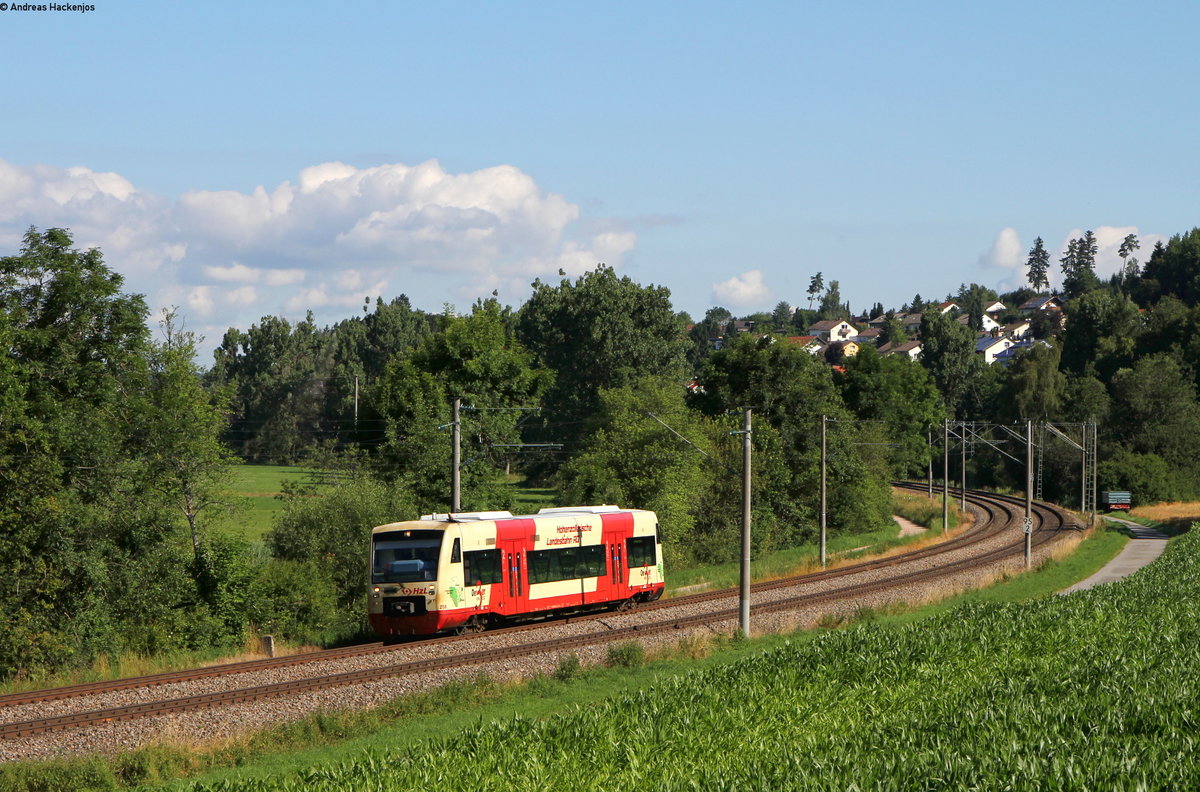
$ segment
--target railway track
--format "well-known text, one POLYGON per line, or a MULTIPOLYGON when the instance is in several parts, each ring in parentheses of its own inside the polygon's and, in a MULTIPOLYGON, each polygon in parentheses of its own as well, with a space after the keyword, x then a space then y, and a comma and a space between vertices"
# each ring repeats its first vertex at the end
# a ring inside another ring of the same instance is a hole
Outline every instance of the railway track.
MULTIPOLYGON (((728 607, 680 618, 669 618, 595 633, 524 643, 510 647, 469 650, 431 658, 310 678, 36 719, 0 725, 0 739, 11 739, 53 731, 284 696, 446 668, 475 665, 499 659, 568 651, 593 644, 615 642, 738 619, 738 607, 728 607)), ((754 611, 759 614, 837 602, 845 598, 955 575, 1023 553, 1017 526, 1023 511, 1023 500, 985 493, 970 493, 969 500, 977 514, 975 524, 958 536, 940 544, 838 568, 758 583, 753 589, 756 593, 862 574, 866 571, 897 568, 890 574, 868 583, 851 583, 756 605, 754 611), (904 571, 905 565, 985 541, 1005 531, 1013 531, 1014 539, 1001 547, 933 568, 904 571)), ((0 708, 141 687, 169 684, 216 676, 396 650, 411 645, 368 644, 271 660, 255 661, 18 694, 0 697, 0 708)), ((1052 540, 1069 526, 1066 514, 1053 506, 1035 504, 1035 547, 1052 540)), ((638 615, 737 597, 737 591, 728 589, 674 598, 642 606, 638 615)), ((421 646, 471 641, 475 638, 457 636, 421 642, 421 646)), ((554 622, 559 625, 613 617, 609 612, 554 622)), ((527 631, 544 625, 528 625, 486 633, 492 635, 527 631)))
MULTIPOLYGON (((0 708, 140 688, 168 685, 207 678, 268 670, 394 651, 404 644, 372 642, 281 657, 207 666, 199 668, 0 695, 0 708)), ((760 592, 860 573, 864 571, 884 568, 943 553, 975 542, 1006 525, 996 519, 986 500, 976 505, 985 511, 986 518, 970 530, 937 545, 828 569, 754 583, 751 592, 760 592)), ((699 603, 737 596, 736 588, 697 593, 641 605, 641 611, 675 607, 681 604, 699 603)), ((606 612, 555 619, 555 623, 571 623, 604 618, 606 612)), ((463 635, 421 639, 424 643, 447 644, 471 639, 463 635)), ((539 629, 545 625, 545 620, 506 628, 505 633, 539 629)), ((916 491, 923 487, 907 482, 897 482, 895 486, 916 491)), ((1040 505, 1035 510, 1035 518, 1046 508, 1040 505)), ((998 501, 1006 496, 991 495, 998 501)))

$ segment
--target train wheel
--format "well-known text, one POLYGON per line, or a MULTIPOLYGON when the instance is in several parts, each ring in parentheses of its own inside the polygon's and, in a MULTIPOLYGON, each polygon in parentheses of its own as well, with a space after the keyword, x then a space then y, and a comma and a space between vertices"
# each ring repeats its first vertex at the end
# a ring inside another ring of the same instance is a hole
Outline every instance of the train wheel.
POLYGON ((626 612, 634 609, 637 603, 633 597, 620 602, 616 608, 616 612, 626 612))
POLYGON ((455 634, 460 635, 464 635, 482 632, 486 629, 486 623, 480 616, 472 616, 463 624, 454 629, 455 634))

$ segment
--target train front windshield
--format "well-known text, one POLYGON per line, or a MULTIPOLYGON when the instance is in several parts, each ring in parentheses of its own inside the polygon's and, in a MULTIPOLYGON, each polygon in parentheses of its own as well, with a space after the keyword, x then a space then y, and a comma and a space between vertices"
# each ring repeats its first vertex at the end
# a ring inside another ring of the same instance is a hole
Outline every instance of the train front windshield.
POLYGON ((438 562, 443 535, 442 531, 409 530, 376 533, 373 537, 372 568, 372 583, 380 583, 423 581, 436 581, 438 562))

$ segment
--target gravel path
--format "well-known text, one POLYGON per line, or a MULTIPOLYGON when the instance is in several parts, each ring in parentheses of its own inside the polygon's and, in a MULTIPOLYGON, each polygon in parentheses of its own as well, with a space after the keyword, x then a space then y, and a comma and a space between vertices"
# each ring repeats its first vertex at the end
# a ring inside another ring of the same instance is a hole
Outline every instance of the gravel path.
MULTIPOLYGON (((552 673, 562 658, 558 652, 423 672, 316 692, 217 707, 199 711, 127 721, 0 741, 0 761, 93 752, 112 753, 159 741, 201 743, 295 719, 321 709, 362 708, 376 706, 398 696, 428 690, 454 680, 470 680, 482 673, 501 681, 552 673)), ((736 592, 730 597, 670 609, 612 614, 600 619, 569 624, 551 623, 541 629, 503 635, 486 633, 461 642, 401 645, 388 652, 277 669, 0 709, 0 722, 7 723, 122 706, 405 663, 416 660, 582 634, 600 634, 616 628, 736 608, 736 592)), ((754 613, 754 606, 806 594, 848 587, 942 565, 1006 545, 1016 545, 1020 536, 1014 529, 972 547, 891 567, 752 594, 751 624, 754 634, 788 631, 814 625, 823 618, 849 616, 868 608, 877 609, 899 603, 917 603, 983 584, 1004 571, 1018 571, 1024 566, 1020 557, 984 571, 972 570, 933 583, 913 584, 887 592, 850 596, 837 602, 797 608, 777 613, 754 613)), ((731 633, 737 622, 733 620, 641 638, 647 650, 677 645, 682 637, 731 633)), ((585 665, 603 662, 609 646, 603 643, 574 650, 585 665)), ((1040 548, 1035 563, 1048 550, 1040 548)))
POLYGON ((926 532, 928 529, 903 517, 897 515, 893 515, 893 519, 899 526, 899 536, 904 537, 922 534, 926 532))

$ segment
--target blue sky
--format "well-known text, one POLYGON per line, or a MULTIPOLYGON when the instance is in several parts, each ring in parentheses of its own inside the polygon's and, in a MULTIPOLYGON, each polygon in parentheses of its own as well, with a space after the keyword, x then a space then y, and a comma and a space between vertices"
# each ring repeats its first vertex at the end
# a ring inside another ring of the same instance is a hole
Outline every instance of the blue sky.
POLYGON ((310 307, 322 324, 353 314, 366 296, 408 294, 422 309, 461 308, 496 289, 507 303, 521 303, 533 278, 579 273, 603 260, 639 281, 669 286, 677 306, 699 318, 714 303, 740 313, 771 309, 780 299, 801 305, 812 273, 837 280, 854 310, 940 296, 969 281, 1002 288, 1019 283, 1026 252, 1039 234, 1055 254, 1085 228, 1098 231, 1102 272, 1116 265, 1116 246, 1127 232, 1141 236, 1145 258, 1153 241, 1200 225, 1195 82, 1200 72, 1200 6, 1192 4, 757 3, 739 7, 724 3, 153 3, 93 0, 91 12, 2 10, 0 40, 6 66, 0 84, 0 253, 15 252, 26 227, 70 226, 81 245, 94 245, 154 307, 177 303, 191 327, 216 342, 228 325, 247 326, 267 313, 299 318, 310 307))

